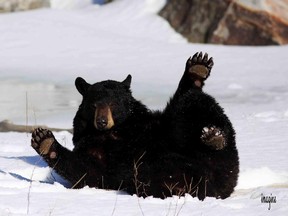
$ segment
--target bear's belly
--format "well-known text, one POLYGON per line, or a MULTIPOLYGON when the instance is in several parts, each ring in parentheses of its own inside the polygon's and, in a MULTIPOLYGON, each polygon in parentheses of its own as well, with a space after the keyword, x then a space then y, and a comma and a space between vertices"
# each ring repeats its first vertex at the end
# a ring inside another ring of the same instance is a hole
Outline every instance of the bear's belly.
POLYGON ((105 156, 103 149, 98 147, 99 148, 95 147, 94 148, 90 148, 87 150, 87 154, 91 156, 97 160, 97 161, 103 163, 101 164, 105 164, 106 159, 105 156))

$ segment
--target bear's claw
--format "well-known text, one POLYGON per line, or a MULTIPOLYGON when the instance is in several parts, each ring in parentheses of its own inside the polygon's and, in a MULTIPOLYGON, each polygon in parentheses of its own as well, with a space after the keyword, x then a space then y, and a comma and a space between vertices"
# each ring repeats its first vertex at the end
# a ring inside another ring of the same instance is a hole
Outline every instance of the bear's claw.
POLYGON ((47 156, 52 159, 55 159, 57 156, 57 154, 55 150, 56 139, 54 137, 53 133, 49 130, 41 128, 38 128, 34 130, 32 134, 31 145, 39 155, 43 156, 47 156))
POLYGON ((225 139, 224 134, 219 128, 215 127, 211 126, 213 127, 204 127, 202 131, 201 139, 204 144, 210 147, 211 147, 216 150, 220 150, 224 148, 226 146, 226 142, 225 139))
POLYGON ((202 52, 198 53, 198 52, 191 57, 187 60, 186 65, 186 74, 187 72, 189 76, 196 86, 201 87, 204 85, 204 81, 209 77, 211 70, 214 64, 213 59, 211 56, 208 60, 208 54, 206 53, 204 54, 204 58, 202 52))

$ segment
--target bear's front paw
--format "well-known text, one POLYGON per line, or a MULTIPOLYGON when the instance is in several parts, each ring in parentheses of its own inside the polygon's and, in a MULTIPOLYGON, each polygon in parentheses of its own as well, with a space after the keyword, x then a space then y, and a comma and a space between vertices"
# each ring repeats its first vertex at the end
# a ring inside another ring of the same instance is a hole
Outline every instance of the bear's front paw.
POLYGON ((198 52, 195 54, 187 60, 186 67, 186 74, 187 72, 190 78, 194 83, 195 86, 201 87, 204 85, 204 81, 209 77, 211 70, 214 64, 213 59, 212 57, 208 59, 208 54, 206 53, 204 54, 204 58, 202 52, 198 53, 198 52))
POLYGON ((224 148, 226 145, 226 143, 225 138, 223 133, 219 128, 215 127, 204 127, 202 131, 201 139, 204 144, 216 150, 220 150, 224 148))
POLYGON ((33 133, 32 132, 31 146, 35 149, 38 154, 46 158, 54 159, 57 157, 56 148, 55 149, 57 142, 53 134, 50 130, 40 128, 36 128, 38 129, 35 129, 33 133))

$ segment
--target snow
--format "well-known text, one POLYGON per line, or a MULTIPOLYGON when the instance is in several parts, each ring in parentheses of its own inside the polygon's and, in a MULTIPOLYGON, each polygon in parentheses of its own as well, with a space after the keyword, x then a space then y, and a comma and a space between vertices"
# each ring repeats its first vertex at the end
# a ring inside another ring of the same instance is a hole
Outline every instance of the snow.
MULTIPOLYGON (((215 65, 205 87, 205 91, 214 96, 225 109, 235 128, 240 159, 240 172, 239 181, 235 191, 230 198, 223 200, 208 198, 202 202, 189 196, 180 198, 174 197, 163 200, 150 197, 144 199, 114 191, 106 191, 93 188, 85 188, 78 190, 68 189, 69 184, 50 169, 30 146, 30 134, 20 133, 0 133, 0 215, 144 215, 269 215, 288 215, 288 161, 287 157, 288 125, 288 73, 287 60, 288 46, 250 47, 190 44, 171 29, 167 22, 156 15, 157 11, 162 7, 165 1, 149 0, 117 0, 112 3, 101 6, 92 5, 85 1, 63 2, 54 0, 54 8, 0 15, 0 92, 0 120, 9 119, 15 123, 44 124, 54 127, 72 128, 72 121, 81 99, 74 86, 74 81, 77 76, 81 76, 91 83, 106 79, 123 80, 129 74, 133 75, 132 88, 135 97, 153 109, 162 109, 175 89, 184 70, 186 59, 198 51, 208 52, 214 59, 215 65), (271 204, 271 210, 268 210, 268 203, 261 203, 261 193, 265 196, 276 196, 277 202, 271 204)), ((72 135, 67 132, 59 132, 54 134, 63 146, 72 149, 72 135)))

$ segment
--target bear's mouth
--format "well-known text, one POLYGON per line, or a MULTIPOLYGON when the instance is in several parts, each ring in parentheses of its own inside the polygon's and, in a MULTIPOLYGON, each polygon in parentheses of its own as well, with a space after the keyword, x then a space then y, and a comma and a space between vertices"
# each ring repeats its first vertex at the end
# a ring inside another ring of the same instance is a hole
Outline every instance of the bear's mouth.
POLYGON ((111 129, 114 125, 114 122, 112 113, 110 108, 109 105, 101 105, 96 107, 94 119, 94 125, 96 129, 102 131, 111 129))

